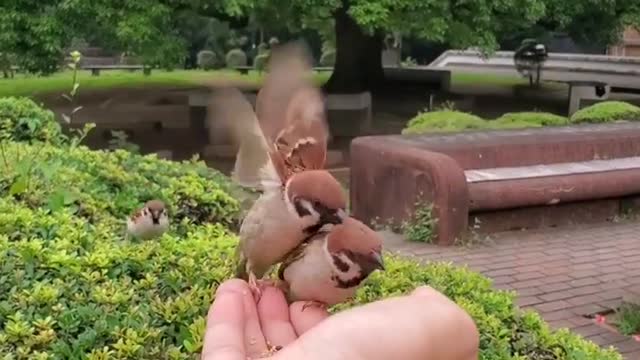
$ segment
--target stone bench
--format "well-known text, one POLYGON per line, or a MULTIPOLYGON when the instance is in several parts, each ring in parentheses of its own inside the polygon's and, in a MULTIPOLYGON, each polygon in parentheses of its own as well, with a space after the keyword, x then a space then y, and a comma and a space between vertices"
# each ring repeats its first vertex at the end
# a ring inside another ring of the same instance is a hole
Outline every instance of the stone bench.
POLYGON ((134 71, 142 70, 145 76, 151 75, 151 67, 145 67, 142 65, 90 65, 88 66, 84 66, 83 69, 91 71, 92 76, 99 76, 102 70, 125 70, 133 72, 134 71))
POLYGON ((437 219, 435 240, 438 244, 447 245, 468 234, 470 229, 481 233, 552 226, 608 220, 620 214, 625 208, 635 205, 640 194, 640 123, 619 123, 501 131, 471 132, 435 135, 407 135, 377 136, 356 138, 351 145, 351 168, 350 191, 352 211, 357 218, 364 221, 391 222, 397 225, 409 219, 417 203, 433 205, 433 216, 437 219))
POLYGON ((612 86, 606 82, 598 81, 567 81, 569 88, 569 99, 568 116, 572 115, 583 107, 583 102, 587 99, 589 105, 593 103, 608 100, 612 93, 631 94, 640 94, 640 84, 637 88, 630 87, 612 86))

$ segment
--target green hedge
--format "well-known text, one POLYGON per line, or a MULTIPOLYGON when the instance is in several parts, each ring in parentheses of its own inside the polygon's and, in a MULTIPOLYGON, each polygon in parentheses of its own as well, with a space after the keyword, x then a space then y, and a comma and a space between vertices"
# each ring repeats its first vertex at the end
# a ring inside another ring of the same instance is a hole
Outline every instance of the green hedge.
POLYGON ((628 103, 619 101, 606 101, 589 106, 575 112, 571 118, 571 123, 600 123, 624 120, 629 121, 640 121, 640 107, 638 107, 628 103))
POLYGON ((450 110, 442 110, 444 111, 425 112, 418 115, 409 121, 406 128, 401 132, 404 134, 416 134, 428 132, 440 132, 482 129, 486 127, 486 121, 479 117, 468 113, 450 110))
MULTIPOLYGON (((240 215, 239 192, 225 177, 201 163, 164 161, 152 156, 138 156, 122 150, 106 152, 66 145, 60 146, 3 141, 0 165, 0 310, 0 359, 197 359, 202 343, 206 314, 216 286, 231 276, 236 235, 232 231, 240 215), (125 216, 151 197, 167 201, 172 219, 171 229, 155 241, 124 241, 125 216), (29 179, 20 188, 14 185, 23 175, 29 179)), ((586 359, 619 360, 620 356, 566 331, 551 332, 537 314, 520 311, 514 304, 512 293, 492 289, 490 280, 469 270, 442 263, 422 264, 388 255, 386 272, 373 274, 352 303, 339 306, 336 310, 406 292, 421 284, 429 284, 453 299, 472 315, 481 333, 481 360, 517 359, 586 359)))
POLYGON ((54 113, 49 110, 43 109, 30 99, 22 97, 6 97, 0 99, 0 141, 5 140, 28 141, 36 140, 45 141, 58 144, 62 142, 63 137, 60 125, 56 122, 54 113))
POLYGON ((560 126, 581 123, 604 123, 624 120, 629 121, 640 121, 640 108, 628 103, 617 101, 608 101, 595 104, 577 111, 570 119, 555 114, 540 112, 521 112, 507 113, 496 119, 486 120, 472 114, 453 110, 444 110, 421 113, 409 121, 402 134, 414 134, 436 132, 451 132, 482 129, 511 129, 550 126, 560 126))

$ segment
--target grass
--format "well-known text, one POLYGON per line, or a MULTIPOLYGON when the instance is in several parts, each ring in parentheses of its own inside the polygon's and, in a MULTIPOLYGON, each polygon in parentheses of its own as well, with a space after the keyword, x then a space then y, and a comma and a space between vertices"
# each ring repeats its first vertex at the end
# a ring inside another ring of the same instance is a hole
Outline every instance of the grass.
MULTIPOLYGON (((232 70, 203 71, 199 70, 180 70, 170 71, 154 70, 150 76, 144 76, 141 71, 134 72, 122 71, 102 71, 99 77, 91 76, 90 71, 79 71, 79 81, 82 85, 80 90, 93 89, 104 89, 151 86, 191 87, 205 84, 209 81, 223 77, 246 82, 251 85, 259 86, 263 76, 255 70, 244 75, 232 70)), ((19 74, 13 79, 0 79, 0 96, 30 96, 65 91, 70 87, 71 77, 71 72, 60 72, 47 77, 41 77, 19 74)), ((501 75, 491 75, 474 73, 452 72, 452 86, 485 85, 505 86, 528 85, 528 80, 517 76, 501 75)), ((314 79, 319 84, 323 83, 330 77, 330 72, 315 73, 314 79)), ((551 84, 545 83, 543 87, 552 86, 551 84)))
MULTIPOLYGON (((141 71, 136 72, 120 71, 102 71, 100 76, 91 76, 90 72, 82 70, 78 75, 78 80, 81 84, 81 90, 94 89, 103 89, 154 86, 188 87, 202 85, 215 79, 225 78, 233 80, 238 80, 252 85, 259 86, 263 76, 257 72, 252 71, 245 75, 231 70, 205 71, 199 70, 153 71, 150 76, 144 76, 141 71)), ((71 81, 71 72, 60 72, 47 77, 39 77, 19 74, 13 79, 0 79, 0 97, 7 96, 29 96, 66 91, 70 88, 71 81)), ((315 82, 322 83, 328 79, 328 73, 317 73, 314 77, 315 82)))
POLYGON ((640 330, 640 305, 632 303, 623 303, 618 310, 616 315, 617 319, 617 326, 620 332, 626 335, 630 335, 637 334, 640 330))

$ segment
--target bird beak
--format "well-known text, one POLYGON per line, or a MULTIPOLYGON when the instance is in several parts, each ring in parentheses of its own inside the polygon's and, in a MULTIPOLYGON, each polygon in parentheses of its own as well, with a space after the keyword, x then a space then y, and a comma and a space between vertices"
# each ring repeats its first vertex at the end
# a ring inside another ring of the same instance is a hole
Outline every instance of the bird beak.
POLYGON ((159 218, 158 213, 154 212, 151 212, 152 221, 155 225, 159 224, 159 218))
POLYGON ((373 252, 372 255, 372 260, 373 260, 375 264, 375 268, 380 270, 383 271, 385 270, 384 262, 383 258, 381 254, 377 252, 373 252))

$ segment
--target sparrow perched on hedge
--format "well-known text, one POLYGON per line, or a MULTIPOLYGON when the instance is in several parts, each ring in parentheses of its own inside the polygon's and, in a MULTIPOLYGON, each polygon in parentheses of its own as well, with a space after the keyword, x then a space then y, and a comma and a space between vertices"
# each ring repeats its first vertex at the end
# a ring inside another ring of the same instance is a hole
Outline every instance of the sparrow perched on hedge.
POLYGON ((310 84, 310 66, 304 49, 296 44, 287 44, 274 49, 270 59, 269 72, 257 97, 256 113, 238 89, 228 87, 216 92, 210 104, 209 113, 229 127, 232 136, 239 145, 232 177, 238 184, 256 189, 263 192, 243 219, 239 233, 237 277, 248 281, 254 294, 259 298, 261 292, 258 282, 272 267, 281 261, 306 238, 326 226, 341 223, 346 216, 346 196, 341 185, 324 167, 329 135, 325 117, 324 103, 320 91, 310 84))
POLYGON ((145 240, 157 237, 163 234, 169 228, 169 220, 165 205, 161 200, 150 200, 141 208, 135 211, 127 220, 127 236, 133 236, 133 237, 145 240))
POLYGON ((282 263, 278 272, 279 279, 285 281, 279 285, 287 292, 288 301, 307 301, 304 306, 317 305, 324 307, 331 306, 345 301, 354 296, 357 289, 363 281, 375 270, 384 270, 384 264, 382 254, 382 239, 377 233, 363 223, 349 216, 341 224, 334 226, 330 231, 321 231, 310 237, 293 251, 289 255, 282 263))

